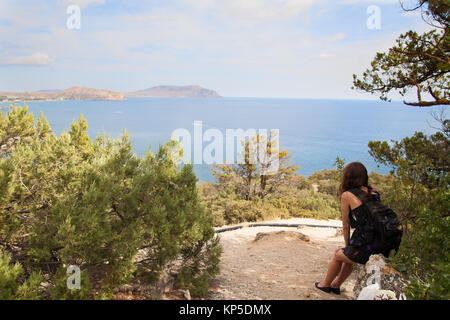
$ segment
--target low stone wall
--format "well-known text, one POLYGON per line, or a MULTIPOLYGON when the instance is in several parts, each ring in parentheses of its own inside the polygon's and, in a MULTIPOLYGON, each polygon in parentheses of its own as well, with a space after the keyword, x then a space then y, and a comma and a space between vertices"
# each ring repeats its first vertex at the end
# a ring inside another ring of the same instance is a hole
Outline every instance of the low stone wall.
POLYGON ((360 300, 372 299, 375 300, 394 300, 405 299, 403 292, 406 286, 404 277, 397 271, 387 265, 384 256, 380 254, 372 255, 366 265, 355 265, 356 281, 353 292, 353 298, 360 300))

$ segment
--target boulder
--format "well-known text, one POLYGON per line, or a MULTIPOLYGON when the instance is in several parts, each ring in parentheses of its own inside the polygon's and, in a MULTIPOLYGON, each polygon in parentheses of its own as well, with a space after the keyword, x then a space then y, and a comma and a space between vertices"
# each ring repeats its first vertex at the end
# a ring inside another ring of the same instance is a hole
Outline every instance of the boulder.
POLYGON ((371 256, 365 265, 355 265, 356 281, 353 291, 353 299, 359 299, 392 300, 405 298, 402 294, 406 287, 406 283, 404 278, 398 271, 387 265, 384 256, 380 254, 376 254, 371 256))
POLYGON ((125 293, 130 295, 135 294, 140 295, 149 299, 162 299, 163 295, 173 289, 175 281, 175 276, 168 270, 164 270, 160 275, 159 280, 155 283, 142 283, 138 280, 131 284, 126 284, 118 286, 113 289, 113 292, 117 294, 120 293, 125 293))
POLYGON ((262 240, 267 241, 273 242, 274 241, 294 241, 311 242, 309 236, 297 231, 277 231, 275 232, 263 232, 257 233, 256 238, 255 236, 254 242, 258 242, 262 240))
POLYGON ((183 297, 187 300, 191 300, 191 295, 189 290, 188 289, 184 290, 180 290, 182 289, 178 290, 183 294, 183 297))
POLYGON ((336 229, 335 237, 342 237, 343 235, 343 229, 341 228, 337 228, 339 229, 336 229))
POLYGON ((145 295, 151 298, 152 299, 161 299, 165 293, 166 293, 173 289, 173 287, 175 283, 175 278, 173 274, 168 270, 164 270, 160 275, 160 277, 157 283, 151 285, 143 286, 142 288, 145 293, 145 295))
POLYGON ((390 290, 377 290, 375 293, 373 300, 397 300, 395 293, 396 292, 394 292, 390 290))

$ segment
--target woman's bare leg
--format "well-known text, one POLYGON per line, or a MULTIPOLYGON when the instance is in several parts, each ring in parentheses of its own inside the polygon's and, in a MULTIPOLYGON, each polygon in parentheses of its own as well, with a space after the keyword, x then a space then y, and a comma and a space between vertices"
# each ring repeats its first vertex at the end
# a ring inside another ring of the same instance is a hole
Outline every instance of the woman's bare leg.
POLYGON ((336 277, 339 273, 341 268, 342 263, 333 258, 329 266, 327 274, 325 278, 326 279, 322 281, 317 285, 320 287, 330 287, 330 286, 332 282, 336 277))
POLYGON ((333 280, 330 286, 333 288, 340 288, 340 287, 342 284, 349 276, 352 273, 353 269, 353 264, 345 263, 343 263, 339 274, 338 274, 337 278, 333 280))
POLYGON ((340 250, 336 250, 335 254, 329 266, 327 274, 325 279, 317 285, 320 287, 327 287, 331 286, 331 283, 335 280, 338 275, 342 274, 344 281, 348 277, 351 272, 351 270, 349 274, 349 267, 345 267, 344 274, 342 271, 344 262, 346 264, 354 265, 352 264, 354 263, 343 254, 342 249, 338 249, 340 250))

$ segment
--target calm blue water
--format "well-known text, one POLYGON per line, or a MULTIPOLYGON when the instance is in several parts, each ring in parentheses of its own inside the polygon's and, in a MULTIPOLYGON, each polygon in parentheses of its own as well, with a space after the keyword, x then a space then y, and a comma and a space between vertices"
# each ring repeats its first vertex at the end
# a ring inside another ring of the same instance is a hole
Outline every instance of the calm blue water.
MULTIPOLYGON (((195 120, 202 121, 204 130, 212 128, 219 129, 225 137, 225 129, 280 129, 280 146, 291 152, 294 163, 301 167, 298 173, 307 176, 315 171, 332 167, 336 156, 352 161, 361 161, 368 169, 387 174, 388 168, 378 167, 368 153, 367 143, 371 140, 398 140, 411 135, 416 131, 428 133, 434 132, 427 122, 431 124, 435 123, 430 113, 431 108, 418 108, 408 107, 399 102, 327 100, 238 98, 207 99, 179 98, 154 98, 152 99, 130 99, 126 101, 79 101, 33 102, 28 103, 30 110, 37 116, 41 110, 49 121, 54 132, 58 134, 69 128, 72 121, 78 118, 81 112, 88 121, 90 137, 94 138, 98 134, 105 133, 114 137, 120 137, 124 128, 130 133, 137 155, 142 156, 149 147, 154 151, 168 140, 175 129, 184 128, 190 131, 193 137, 193 124, 195 120)), ((196 165, 195 169, 200 181, 213 181, 208 165, 196 165)))

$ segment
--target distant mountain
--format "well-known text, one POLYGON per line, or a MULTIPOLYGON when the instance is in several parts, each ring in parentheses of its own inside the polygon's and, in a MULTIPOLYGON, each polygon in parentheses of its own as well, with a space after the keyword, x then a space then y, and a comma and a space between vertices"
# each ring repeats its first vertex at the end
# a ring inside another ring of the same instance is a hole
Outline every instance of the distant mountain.
POLYGON ((59 92, 55 93, 56 97, 60 100, 124 100, 124 96, 123 93, 115 92, 116 91, 103 90, 81 87, 73 87, 66 90, 59 92))
POLYGON ((221 97, 216 91, 203 88, 197 85, 185 86, 176 86, 163 85, 137 91, 124 93, 126 97, 135 98, 142 98, 163 97, 186 98, 219 98, 221 97))
POLYGON ((218 98, 222 97, 216 91, 207 89, 196 85, 186 86, 176 86, 162 85, 147 89, 125 93, 125 94, 113 91, 96 89, 84 87, 74 87, 64 90, 42 90, 35 92, 0 92, 0 102, 5 101, 50 101, 73 100, 125 100, 125 97, 136 98, 170 97, 181 98, 218 98))
POLYGON ((73 87, 63 91, 49 92, 50 91, 38 92, 0 92, 0 101, 13 101, 17 100, 22 101, 33 101, 40 100, 49 101, 72 100, 124 100, 124 97, 122 93, 106 90, 102 90, 90 88, 82 87, 73 87))
POLYGON ((49 93, 60 92, 64 90, 56 89, 46 89, 44 90, 39 90, 36 92, 45 93, 49 93))

